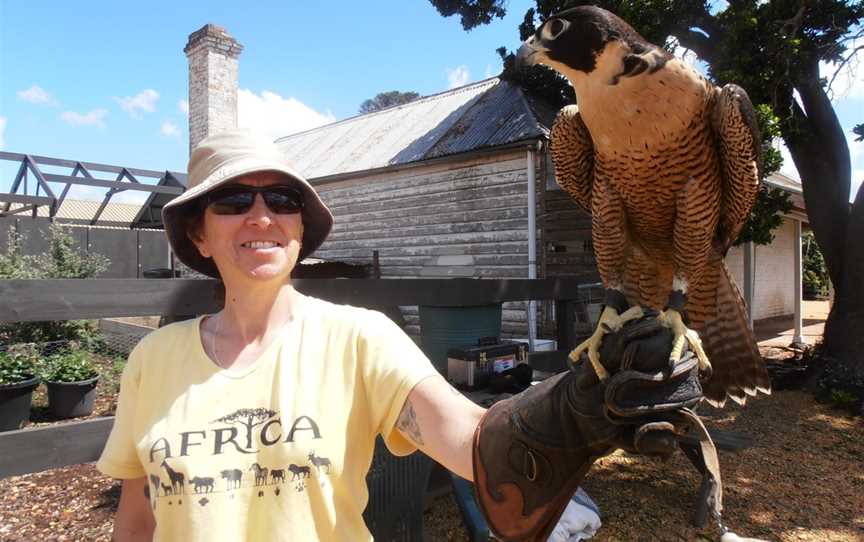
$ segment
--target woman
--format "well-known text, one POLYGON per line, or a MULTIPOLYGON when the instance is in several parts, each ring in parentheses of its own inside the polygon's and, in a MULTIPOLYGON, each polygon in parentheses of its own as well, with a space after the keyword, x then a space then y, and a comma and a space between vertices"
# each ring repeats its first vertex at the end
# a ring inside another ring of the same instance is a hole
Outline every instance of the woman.
POLYGON ((290 273, 298 261, 312 253, 324 240, 332 227, 332 215, 306 180, 283 161, 276 146, 247 132, 232 131, 211 136, 193 151, 189 166, 189 189, 162 209, 165 228, 175 254, 188 266, 224 282, 226 307, 216 314, 167 326, 145 337, 133 351, 124 372, 114 428, 96 468, 124 482, 115 523, 115 540, 210 540, 370 540, 361 515, 367 501, 365 477, 373 455, 375 435, 381 434, 392 453, 405 454, 418 448, 458 475, 472 480, 471 438, 484 411, 450 387, 410 339, 381 313, 333 304, 299 294, 291 284, 290 273))
MULTIPOLYGON (((676 447, 670 433, 678 422, 659 424, 657 416, 639 431, 604 417, 604 390, 588 364, 556 376, 484 411, 448 385, 414 343, 386 317, 374 311, 332 304, 300 294, 291 285, 290 274, 296 263, 319 247, 332 227, 332 215, 306 180, 284 162, 276 145, 241 130, 212 135, 193 151, 189 165, 188 190, 163 208, 163 220, 173 251, 188 266, 225 283, 225 307, 220 313, 170 325, 145 337, 133 350, 122 378, 115 425, 96 468, 124 482, 115 522, 114 540, 371 540, 361 515, 368 499, 365 479, 378 433, 395 455, 419 449, 456 474, 477 482, 477 496, 492 531, 506 540, 546 540, 566 507, 572 533, 586 524, 574 525, 571 497, 594 460, 618 448, 666 456, 676 447)), ((663 328, 651 317, 640 325, 607 334, 604 364, 632 351, 654 371, 668 366, 670 338, 650 342, 663 328)), ((631 410, 650 413, 658 400, 661 411, 670 406, 660 393, 646 395, 639 386, 617 392, 631 410)), ((700 398, 695 387, 692 395, 675 397, 688 405, 700 398)))

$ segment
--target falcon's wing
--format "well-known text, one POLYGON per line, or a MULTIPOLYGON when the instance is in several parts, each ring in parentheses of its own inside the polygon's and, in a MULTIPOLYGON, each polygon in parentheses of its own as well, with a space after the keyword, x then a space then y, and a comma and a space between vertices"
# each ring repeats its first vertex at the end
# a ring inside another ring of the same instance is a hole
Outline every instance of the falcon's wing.
POLYGON ((550 149, 555 169, 556 182, 587 212, 591 212, 591 202, 592 186, 594 179, 594 149, 590 133, 582 120, 577 106, 571 105, 561 109, 556 118, 550 136, 551 140, 550 149))
POLYGON ((750 213, 757 196, 761 163, 761 144, 755 111, 751 102, 745 91, 737 85, 729 84, 715 91, 711 120, 719 153, 721 174, 723 181, 720 220, 717 239, 719 244, 719 252, 724 255, 737 238, 750 213))

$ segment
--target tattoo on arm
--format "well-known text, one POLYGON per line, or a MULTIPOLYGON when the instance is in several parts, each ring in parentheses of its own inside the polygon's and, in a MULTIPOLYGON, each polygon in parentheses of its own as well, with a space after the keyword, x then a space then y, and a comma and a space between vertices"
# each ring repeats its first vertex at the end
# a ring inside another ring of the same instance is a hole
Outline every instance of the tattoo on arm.
POLYGON ((417 420, 416 413, 410 400, 406 400, 397 422, 397 428, 399 429, 417 445, 423 445, 424 443, 417 420))

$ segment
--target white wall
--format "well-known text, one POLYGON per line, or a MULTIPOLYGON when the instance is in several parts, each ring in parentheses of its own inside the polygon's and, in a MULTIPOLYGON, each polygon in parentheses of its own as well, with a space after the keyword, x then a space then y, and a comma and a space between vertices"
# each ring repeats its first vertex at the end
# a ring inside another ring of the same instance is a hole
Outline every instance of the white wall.
MULTIPOLYGON (((772 244, 767 246, 756 246, 755 253, 754 320, 778 316, 793 314, 795 290, 794 283, 794 256, 795 228, 793 219, 785 219, 781 225, 775 232, 775 238, 772 244)), ((743 295, 743 252, 741 247, 732 247, 726 257, 726 264, 743 295)))

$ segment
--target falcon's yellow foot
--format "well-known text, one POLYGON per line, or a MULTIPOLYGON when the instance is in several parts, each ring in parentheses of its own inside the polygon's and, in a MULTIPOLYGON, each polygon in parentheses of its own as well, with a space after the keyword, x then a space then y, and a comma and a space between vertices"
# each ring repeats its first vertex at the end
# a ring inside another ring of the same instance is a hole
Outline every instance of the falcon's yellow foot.
POLYGON ((568 356, 573 363, 578 363, 582 353, 587 350, 588 359, 601 382, 608 378, 608 373, 600 361, 599 349, 604 335, 608 333, 618 331, 626 322, 644 317, 644 310, 638 306, 631 307, 619 315, 613 307, 606 306, 601 314, 595 331, 587 340, 577 346, 568 356))
POLYGON ((688 344, 696 356, 699 364, 700 372, 710 376, 711 372, 711 364, 705 352, 700 338, 697 332, 686 327, 680 313, 673 309, 668 309, 658 314, 658 320, 666 327, 670 328, 674 333, 673 346, 670 356, 670 366, 680 361, 683 354, 685 343, 688 344))

